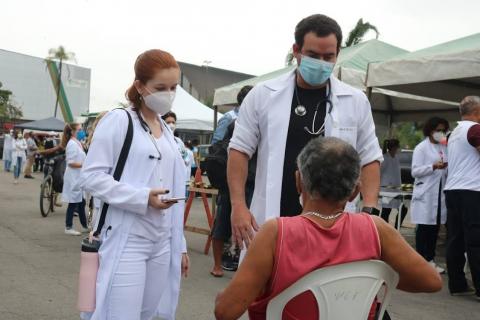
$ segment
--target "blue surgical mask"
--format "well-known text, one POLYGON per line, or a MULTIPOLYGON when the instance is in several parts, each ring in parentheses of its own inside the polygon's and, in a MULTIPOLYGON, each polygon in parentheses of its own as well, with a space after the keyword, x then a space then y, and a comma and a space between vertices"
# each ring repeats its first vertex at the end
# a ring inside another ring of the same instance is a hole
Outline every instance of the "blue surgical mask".
POLYGON ((86 134, 84 130, 79 130, 81 131, 78 131, 76 136, 77 140, 81 141, 85 139, 86 138, 86 134))
POLYGON ((300 63, 298 70, 305 82, 312 86, 318 86, 326 82, 332 74, 335 63, 329 62, 323 60, 317 59, 302 55, 300 63))

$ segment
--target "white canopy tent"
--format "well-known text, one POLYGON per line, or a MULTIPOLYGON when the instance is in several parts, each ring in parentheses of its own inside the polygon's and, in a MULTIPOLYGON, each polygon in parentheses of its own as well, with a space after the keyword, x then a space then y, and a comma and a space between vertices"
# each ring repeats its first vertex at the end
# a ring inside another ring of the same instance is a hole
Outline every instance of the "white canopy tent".
POLYGON ((467 95, 480 95, 480 32, 469 36, 403 55, 381 62, 369 64, 367 86, 371 88, 379 88, 449 101, 457 102, 467 95))
POLYGON ((203 104, 193 97, 180 86, 177 86, 175 100, 174 98, 172 110, 177 116, 177 129, 188 130, 209 131, 213 131, 214 115, 214 110, 203 104))

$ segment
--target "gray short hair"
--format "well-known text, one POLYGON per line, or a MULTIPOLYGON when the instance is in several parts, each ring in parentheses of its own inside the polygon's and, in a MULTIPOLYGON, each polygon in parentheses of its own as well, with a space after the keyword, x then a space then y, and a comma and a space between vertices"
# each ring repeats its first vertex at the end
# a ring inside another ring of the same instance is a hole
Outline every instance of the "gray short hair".
POLYGON ((479 108, 480 108, 480 97, 476 96, 467 96, 461 101, 460 106, 460 114, 463 116, 469 115, 473 113, 479 108))
POLYGON ((358 154, 354 148, 349 144, 337 138, 331 137, 324 138, 320 137, 311 140, 304 148, 299 155, 297 159, 297 163, 302 179, 303 185, 307 192, 314 198, 319 196, 327 200, 334 201, 342 201, 347 200, 352 193, 358 182, 360 174, 360 159, 358 154))

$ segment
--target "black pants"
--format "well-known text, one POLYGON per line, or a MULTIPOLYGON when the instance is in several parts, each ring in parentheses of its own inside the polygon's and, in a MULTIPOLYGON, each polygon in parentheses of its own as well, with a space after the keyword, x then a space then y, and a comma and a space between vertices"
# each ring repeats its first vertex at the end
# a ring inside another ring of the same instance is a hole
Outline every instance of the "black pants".
POLYGON ((416 249, 418 253, 428 261, 434 260, 435 255, 437 240, 441 222, 441 211, 442 207, 441 198, 442 187, 442 183, 440 180, 438 192, 437 209, 436 225, 432 225, 418 224, 416 231, 416 249))
POLYGON ((428 261, 434 260, 437 240, 440 225, 430 225, 418 224, 416 231, 416 249, 418 253, 428 261))
POLYGON ((65 224, 67 229, 72 228, 73 224, 73 220, 74 212, 77 212, 79 216, 80 221, 83 227, 86 228, 88 227, 87 222, 85 210, 86 203, 85 199, 82 199, 82 202, 76 203, 69 203, 67 208, 66 215, 66 224, 65 224))
POLYGON ((35 157, 35 159, 33 167, 33 171, 35 172, 39 171, 43 171, 44 161, 43 157, 35 157))
POLYGON ((230 240, 232 234, 231 225, 231 206, 230 197, 228 189, 224 190, 220 190, 217 199, 217 210, 215 216, 211 234, 212 238, 216 240, 222 240, 226 242, 230 240))
POLYGON ((472 276, 473 284, 476 290, 476 294, 480 297, 480 192, 465 190, 450 190, 445 192, 446 196, 447 214, 447 244, 446 253, 449 282, 449 289, 451 293, 462 291, 467 288, 467 284, 464 272, 465 258, 464 254, 466 251, 472 276))
MULTIPOLYGON (((381 215, 382 219, 384 219, 388 224, 389 220, 389 217, 392 210, 392 208, 382 208, 381 215)), ((401 216, 400 225, 402 225, 405 218, 407 214, 408 210, 409 209, 405 206, 402 206, 401 212, 401 216)), ((395 228, 398 224, 399 214, 397 214, 395 221, 395 228)))

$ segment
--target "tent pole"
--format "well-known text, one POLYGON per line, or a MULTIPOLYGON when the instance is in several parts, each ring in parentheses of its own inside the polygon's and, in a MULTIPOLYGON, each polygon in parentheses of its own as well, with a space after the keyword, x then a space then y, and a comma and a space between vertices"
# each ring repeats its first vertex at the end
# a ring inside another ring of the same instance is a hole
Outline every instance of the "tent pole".
POLYGON ((393 133, 393 127, 392 129, 393 121, 393 115, 394 111, 393 106, 393 102, 391 96, 387 96, 388 110, 388 119, 389 137, 392 137, 393 133))
POLYGON ((372 87, 368 87, 367 86, 366 91, 367 98, 370 102, 371 104, 372 92, 372 87))
POLYGON ((218 109, 218 107, 216 104, 214 107, 214 114, 213 127, 214 131, 216 130, 217 126, 218 109))

